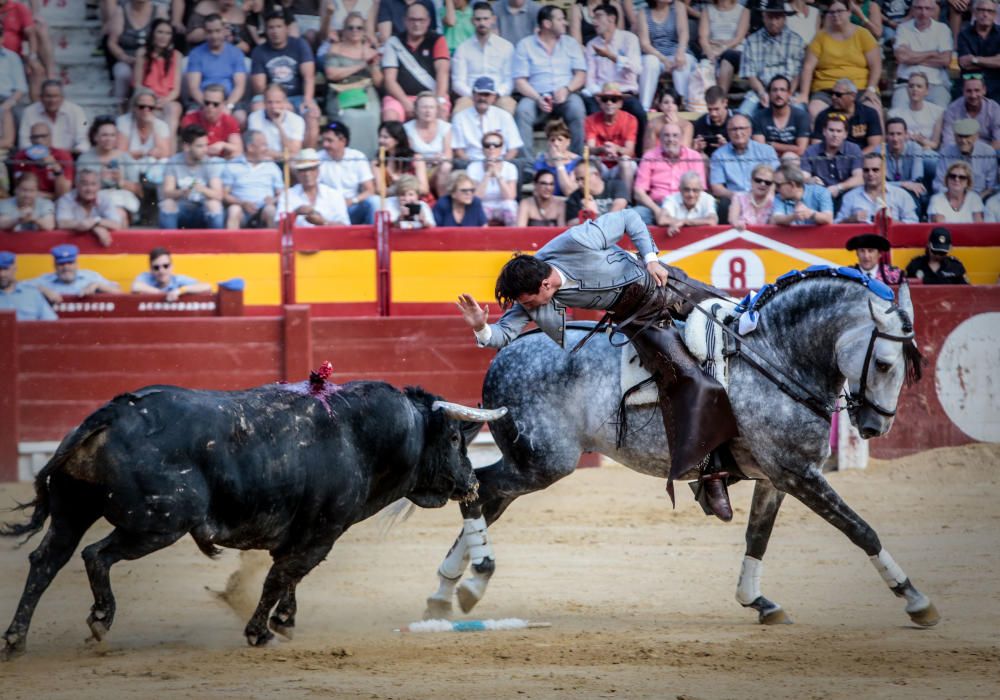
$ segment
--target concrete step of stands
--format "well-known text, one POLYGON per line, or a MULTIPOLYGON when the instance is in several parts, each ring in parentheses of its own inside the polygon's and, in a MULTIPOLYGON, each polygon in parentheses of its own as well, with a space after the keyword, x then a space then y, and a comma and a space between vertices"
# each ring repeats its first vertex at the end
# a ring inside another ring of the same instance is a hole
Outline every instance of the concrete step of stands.
POLYGON ((50 25, 62 25, 67 26, 83 24, 87 20, 87 3, 83 0, 43 0, 40 16, 50 25))
POLYGON ((94 49, 99 45, 101 38, 101 30, 100 23, 96 21, 83 21, 73 24, 51 24, 49 30, 53 45, 56 62, 62 65, 71 65, 92 60, 94 49))
POLYGON ((118 101, 111 97, 111 80, 103 56, 95 56, 94 51, 101 42, 101 25, 97 20, 87 19, 87 10, 85 0, 45 0, 40 16, 48 23, 60 79, 63 81, 66 97, 82 107, 91 118, 100 114, 118 114, 118 101))

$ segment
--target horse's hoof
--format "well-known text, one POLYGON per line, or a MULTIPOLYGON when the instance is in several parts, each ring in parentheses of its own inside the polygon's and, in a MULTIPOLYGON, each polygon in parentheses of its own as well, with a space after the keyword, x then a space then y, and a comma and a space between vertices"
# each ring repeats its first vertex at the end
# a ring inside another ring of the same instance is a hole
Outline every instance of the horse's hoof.
POLYGON ((469 613, 481 599, 481 595, 475 591, 464 581, 456 590, 456 594, 460 608, 463 613, 469 613))
POLYGON ((293 639, 295 626, 293 621, 290 624, 288 620, 283 621, 276 616, 272 616, 269 620, 269 628, 274 632, 281 635, 289 640, 293 639))
POLYGON ((792 624, 793 622, 789 615, 784 610, 780 608, 767 612, 761 612, 759 615, 759 623, 765 625, 769 625, 792 624))
POLYGON ((261 634, 247 634, 246 637, 248 644, 253 647, 259 647, 266 646, 271 639, 275 636, 270 632, 266 630, 261 634))
POLYGON ((427 606, 423 614, 423 620, 440 619, 451 619, 453 614, 453 607, 450 600, 443 600, 431 597, 426 600, 427 606))
POLYGON ((792 624, 792 620, 782 608, 780 605, 769 600, 762 596, 758 596, 752 603, 743 605, 743 607, 750 608, 758 611, 758 623, 766 625, 792 624))
POLYGON ((940 620, 940 616, 933 603, 929 603, 927 607, 922 610, 908 613, 912 622, 922 627, 934 627, 940 620))

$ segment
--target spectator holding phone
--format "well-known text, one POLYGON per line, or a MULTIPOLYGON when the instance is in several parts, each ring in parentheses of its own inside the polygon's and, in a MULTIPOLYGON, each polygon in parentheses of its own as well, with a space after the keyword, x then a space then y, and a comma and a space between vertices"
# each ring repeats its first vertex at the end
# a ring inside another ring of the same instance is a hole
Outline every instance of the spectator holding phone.
POLYGON ((417 178, 411 175, 402 175, 396 183, 397 196, 387 198, 386 204, 393 226, 403 229, 433 228, 435 224, 433 213, 428 204, 420 199, 420 187, 417 178))

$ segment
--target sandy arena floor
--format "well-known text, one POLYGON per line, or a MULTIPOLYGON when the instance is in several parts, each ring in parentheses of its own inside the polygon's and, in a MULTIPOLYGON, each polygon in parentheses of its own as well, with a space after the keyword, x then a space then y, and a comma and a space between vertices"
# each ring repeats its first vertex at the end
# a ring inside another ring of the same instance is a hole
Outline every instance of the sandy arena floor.
MULTIPOLYGON (((328 560, 300 585, 297 638, 260 649, 246 647, 241 631, 262 579, 264 562, 258 558, 232 607, 218 597, 240 560, 235 551, 211 562, 188 539, 138 562, 122 562, 112 571, 119 612, 111 638, 100 647, 84 643, 91 596, 79 556, 63 570, 38 607, 26 656, 0 667, 2 698, 153 698, 352 697, 380 699, 509 698, 853 698, 996 698, 1000 693, 1000 446, 977 445, 873 464, 867 472, 830 474, 834 487, 878 530, 883 542, 919 588, 933 599, 944 619, 935 629, 915 629, 865 557, 840 534, 789 498, 783 507, 765 563, 763 593, 784 605, 796 624, 764 628, 733 600, 752 486, 735 487, 736 520, 728 526, 702 516, 685 488, 673 513, 660 483, 616 466, 581 471, 544 493, 522 498, 492 531, 499 568, 475 618, 517 617, 553 623, 551 629, 470 634, 399 635, 392 628, 421 618, 425 598, 436 586, 435 569, 460 526, 457 507, 421 512, 381 540, 378 522, 369 521, 346 533, 328 560)), ((0 621, 4 630, 23 587, 30 547, 19 549, 0 541, 0 621)), ((31 497, 28 484, 0 486, 0 506, 31 497)), ((107 532, 103 525, 91 531, 88 542, 107 532)))

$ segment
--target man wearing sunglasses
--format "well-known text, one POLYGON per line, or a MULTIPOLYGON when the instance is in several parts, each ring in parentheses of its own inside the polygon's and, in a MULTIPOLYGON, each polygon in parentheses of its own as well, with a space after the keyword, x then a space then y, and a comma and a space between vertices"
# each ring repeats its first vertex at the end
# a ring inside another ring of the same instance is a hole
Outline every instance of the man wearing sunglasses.
POLYGON ((857 101, 857 88, 853 81, 845 78, 837 81, 831 92, 832 106, 820 112, 815 121, 814 129, 810 143, 817 144, 821 142, 824 128, 831 113, 839 113, 846 117, 847 140, 855 144, 865 153, 870 153, 880 148, 884 139, 880 116, 876 110, 857 101))
POLYGON ((888 210, 889 215, 893 221, 901 223, 917 223, 918 219, 914 199, 897 185, 883 181, 883 165, 882 156, 877 153, 869 153, 863 158, 862 173, 863 184, 849 191, 844 195, 838 215, 835 219, 835 223, 871 223, 876 212, 884 208, 888 210))
POLYGON ((163 247, 156 247, 149 252, 149 262, 150 270, 139 274, 135 279, 131 288, 132 293, 149 294, 165 294, 166 301, 173 302, 178 300, 182 296, 188 294, 204 294, 211 293, 212 289, 210 283, 200 282, 192 277, 174 272, 172 257, 170 251, 163 247))
POLYGON ((943 115, 943 120, 941 146, 956 144, 954 128, 957 121, 965 119, 973 119, 980 125, 978 137, 996 150, 1000 149, 1000 103, 986 96, 986 85, 982 72, 972 74, 963 74, 963 95, 948 106, 943 115))
POLYGON ((973 181, 970 185, 970 189, 980 195, 984 202, 998 189, 998 164, 993 148, 979 137, 980 125, 975 119, 962 119, 954 123, 954 143, 943 146, 940 151, 941 161, 937 168, 935 179, 932 188, 935 193, 946 192, 945 176, 949 165, 955 161, 962 160, 968 164, 973 174, 973 181))
POLYGON ((242 140, 240 125, 236 118, 226 112, 225 90, 222 85, 213 84, 205 87, 202 97, 201 109, 186 114, 181 121, 181 128, 194 124, 201 126, 208 136, 208 156, 219 157, 229 160, 243 154, 242 140))
POLYGON ((627 189, 631 191, 636 171, 635 150, 640 131, 639 121, 631 114, 622 109, 623 101, 625 97, 618 83, 609 82, 605 84, 596 97, 601 110, 587 117, 584 124, 586 141, 593 155, 601 157, 608 176, 620 179, 627 189))

